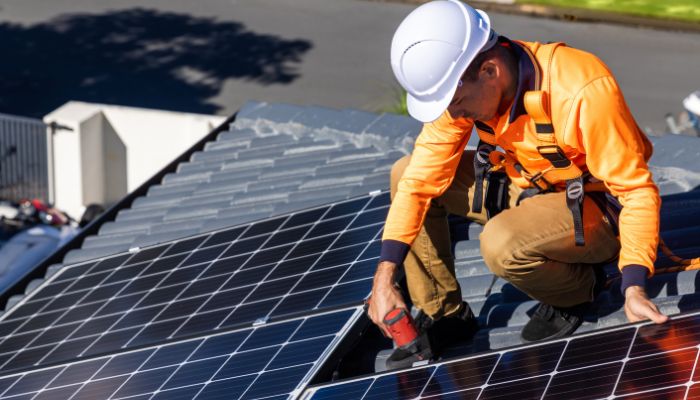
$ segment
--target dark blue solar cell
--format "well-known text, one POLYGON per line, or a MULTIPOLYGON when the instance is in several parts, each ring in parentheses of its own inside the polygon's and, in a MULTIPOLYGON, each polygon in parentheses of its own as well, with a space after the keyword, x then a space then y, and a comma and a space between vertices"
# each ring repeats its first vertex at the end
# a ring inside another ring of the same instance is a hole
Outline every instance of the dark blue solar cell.
POLYGON ((560 373, 555 374, 548 386, 543 400, 554 400, 563 399, 590 400, 606 398, 611 395, 623 363, 617 362, 612 364, 602 365, 560 373))
MULTIPOLYGON (((234 274, 222 289, 226 289, 247 286, 257 283, 262 281, 269 272, 271 268, 268 266, 264 266, 262 267, 249 269, 240 271, 234 274)), ((221 281, 221 278, 218 279, 221 281)))
POLYGON ((265 245, 268 247, 273 247, 281 245, 286 244, 294 243, 302 239, 302 238, 310 228, 309 226, 303 226, 301 227, 289 229, 275 233, 265 245))
POLYGON ((432 373, 435 368, 433 367, 382 376, 376 379, 366 394, 364 399, 384 400, 391 399, 414 399, 419 395, 429 380, 432 373))
POLYGON ((317 270, 341 265, 351 263, 357 259, 366 246, 366 243, 357 245, 329 251, 323 254, 317 263, 313 266, 313 270, 317 270))
POLYGON ((240 351, 244 351, 268 346, 283 343, 287 341, 295 330, 301 325, 302 321, 297 320, 260 327, 255 330, 240 348, 240 351))
POLYGON ((41 346, 62 341, 69 336, 73 331, 77 329, 80 324, 78 323, 74 323, 66 325, 52 327, 39 334, 38 337, 31 344, 32 347, 37 346, 41 346))
POLYGON ((189 257, 183 261, 180 267, 202 263, 206 262, 210 262, 217 258, 219 258, 224 251, 230 245, 224 244, 220 245, 198 250, 191 253, 189 257))
POLYGON ((665 353, 629 360, 624 367, 615 391, 615 395, 621 395, 683 384, 691 380, 692 376, 692 372, 698 355, 698 349, 695 347, 690 349, 665 353))
POLYGON ((18 334, 12 335, 5 339, 0 345, 0 353, 10 353, 22 348, 29 344, 36 337, 37 333, 30 333, 18 334))
POLYGON ((88 272, 98 262, 91 262, 89 263, 71 266, 65 266, 60 270, 60 274, 55 278, 54 282, 57 282, 67 280, 71 280, 88 272))
POLYGON ((107 333, 102 336, 91 346, 84 352, 84 355, 93 355, 105 353, 122 347, 134 336, 138 333, 140 329, 138 326, 134 328, 107 333))
POLYGON ((110 377, 130 373, 137 370, 154 352, 153 348, 140 351, 122 354, 113 357, 106 362, 103 368, 99 370, 92 379, 97 379, 110 377))
POLYGON ((381 240, 375 240, 370 243, 362 252, 362 253, 358 259, 362 260, 371 258, 375 258, 379 257, 381 248, 381 240))
POLYGON ((311 223, 318 221, 328 209, 330 207, 323 207, 307 211, 298 213, 291 216, 287 222, 281 227, 284 228, 294 227, 311 223))
POLYGON ((166 287, 158 288, 149 293, 144 296, 142 300, 138 303, 138 307, 140 307, 162 303, 168 302, 176 298, 184 289, 189 284, 185 283, 182 283, 177 285, 166 287))
POLYGON ((37 314, 28 320, 20 329, 21 332, 31 331, 33 330, 42 329, 49 325, 58 319, 66 310, 59 310, 46 313, 37 314))
POLYGON ((54 347, 52 351, 47 351, 47 355, 43 361, 45 363, 63 361, 75 358, 96 340, 96 337, 88 337, 79 339, 69 340, 54 347))
POLYGON ((180 319, 172 320, 161 322, 152 323, 144 327, 127 345, 130 347, 156 343, 167 340, 185 321, 185 317, 180 319))
POLYGON ((250 330, 243 331, 220 335, 207 338, 204 342, 191 357, 190 360, 196 360, 213 357, 218 355, 234 353, 238 349, 240 345, 250 334, 250 330))
POLYGON ((121 267, 115 271, 108 277, 102 282, 102 285, 119 282, 123 282, 132 279, 141 273, 146 267, 149 263, 143 263, 125 267, 121 267))
POLYGON ((373 379, 363 379, 365 380, 356 381, 322 388, 316 391, 312 397, 308 400, 322 400, 345 399, 361 399, 365 392, 366 392, 373 381, 373 379))
POLYGON ((489 386, 485 388, 479 399, 490 400, 503 400, 515 397, 520 400, 531 399, 540 399, 550 378, 549 374, 535 378, 520 381, 510 382, 500 385, 489 386))
POLYGON ((170 271, 176 268, 188 255, 185 253, 157 260, 152 263, 145 268, 142 275, 151 275, 170 271))
POLYGON ((137 326, 142 326, 149 322, 159 313, 165 308, 165 304, 161 304, 156 306, 138 309, 131 311, 124 316, 112 329, 120 329, 137 326))
POLYGON ((371 259, 355 262, 352 264, 340 281, 342 283, 363 279, 369 278, 373 277, 375 271, 378 264, 378 258, 373 258, 371 259))
POLYGON ((319 254, 326 250, 336 237, 333 235, 325 236, 313 239, 306 239, 298 244, 289 254, 286 258, 291 259, 315 254, 319 254))
POLYGON ((223 258, 240 255, 252 252, 260 248, 260 247, 269 237, 264 235, 249 239, 240 240, 234 243, 220 258, 223 258))
POLYGON ((256 377, 256 374, 242 377, 217 381, 212 382, 205 387, 198 398, 213 400, 225 400, 238 398, 250 385, 256 377))
POLYGON ((143 249, 138 252, 129 259, 129 263, 132 264, 141 262, 146 261, 151 261, 156 258, 160 256, 170 245, 169 243, 167 244, 149 248, 143 249))
POLYGON ((372 279, 364 279, 366 280, 357 281, 345 284, 343 284, 333 287, 328 295, 318 307, 330 307, 338 305, 357 303, 363 301, 370 293, 372 285, 372 279))
POLYGON ((269 234, 278 229, 285 221, 288 217, 286 216, 275 218, 275 219, 260 221, 262 222, 255 223, 248 228, 240 238, 247 238, 259 235, 265 234, 269 234))
POLYGON ((74 283, 74 279, 69 281, 65 281, 53 283, 45 286, 39 289, 37 293, 35 293, 32 299, 42 299, 47 298, 51 299, 56 295, 62 292, 69 286, 74 283))
POLYGON ((626 357, 628 351, 636 330, 633 328, 629 328, 596 335, 580 337, 570 341, 557 368, 560 371, 600 364, 620 360, 626 357), (605 343, 605 346, 601 346, 600 343, 605 343))
POLYGON ((261 374, 241 399, 253 399, 283 394, 287 394, 294 390, 299 384, 301 380, 308 372, 310 365, 301 366, 265 372, 261 374))
POLYGON ((70 386, 64 387, 59 388, 46 390, 42 392, 37 394, 36 397, 33 397, 32 400, 53 400, 68 399, 72 398, 73 394, 78 391, 78 389, 83 385, 74 385, 70 386))
POLYGON ((49 303, 46 307, 42 312, 64 309, 73 305, 79 302, 81 298, 85 296, 89 291, 81 291, 67 294, 63 294, 55 297, 53 301, 49 303))
POLYGON ((196 281, 191 283, 189 287, 183 291, 180 297, 181 299, 189 298, 211 293, 215 291, 220 288, 224 280, 220 277, 213 277, 205 279, 199 279, 196 281))
POLYGON ((296 277, 284 278, 263 283, 256 287, 250 296, 246 300, 246 302, 251 302, 273 298, 282 296, 288 293, 291 288, 298 282, 300 278, 299 276, 294 276, 296 277))
POLYGON ((250 253, 245 255, 222 259, 215 262, 202 274, 202 277, 207 277, 221 275, 229 275, 239 270, 239 268, 251 257, 250 253))
POLYGON ((302 311, 308 311, 314 309, 321 300, 327 294, 328 290, 324 288, 302 293, 294 294, 285 297, 272 313, 270 317, 275 317, 295 313, 302 311))
POLYGON ((279 299, 274 299, 253 303, 247 303, 237 307, 229 317, 223 322, 222 326, 231 327, 254 322, 258 319, 266 316, 275 306, 279 301, 279 299))
POLYGON ((51 350, 53 346, 49 345, 51 346, 46 346, 29 349, 18 352, 16 356, 8 361, 3 367, 3 370, 10 370, 22 368, 26 368, 32 366, 46 356, 47 353, 51 350))
POLYGON ((71 400, 84 400, 107 399, 129 378, 129 375, 122 375, 124 376, 115 377, 96 381, 92 381, 83 386, 80 390, 71 400))
POLYGON ((221 365, 225 362, 228 357, 224 356, 203 360, 184 363, 171 378, 167 381, 163 387, 165 389, 169 389, 207 381, 214 375, 221 365))
POLYGON ((253 287, 247 287, 243 288, 235 289, 220 292, 210 297, 200 310, 200 312, 205 312, 225 308, 230 308, 241 302, 253 289, 253 287))
POLYGON ((82 304, 88 303, 92 303, 97 301, 106 300, 110 298, 115 295, 122 289, 123 285, 119 284, 111 284, 109 285, 104 285, 96 288, 87 294, 80 302, 82 304))
POLYGON ((48 387, 53 387, 66 386, 81 383, 87 380, 105 363, 105 359, 98 359, 85 362, 81 362, 69 365, 61 372, 58 375, 55 380, 52 381, 48 387))
POLYGON ((242 267, 244 269, 252 268, 270 264, 278 262, 282 260, 292 247, 294 245, 286 245, 278 247, 262 250, 255 252, 251 257, 242 267))
POLYGON ((370 202, 367 207, 367 209, 375 208, 383 206, 388 206, 391 202, 389 190, 385 192, 380 194, 373 197, 373 198, 370 202))
POLYGON ((161 282, 159 283, 159 287, 176 285, 182 283, 189 283, 196 279, 202 272, 206 268, 207 264, 200 264, 198 265, 181 268, 176 269, 161 282))
POLYGON ((281 349, 266 369, 274 369, 283 368, 308 363, 312 363, 318 360, 321 355, 334 338, 332 335, 320 338, 289 344, 281 349))
POLYGON ((130 294, 143 292, 149 290, 158 285, 161 280, 166 276, 162 274, 157 275, 152 275, 138 278, 129 282, 119 295, 124 296, 130 294))
POLYGON ((203 386, 203 383, 198 385, 190 386, 182 388, 173 389, 173 390, 162 391, 153 396, 151 400, 190 400, 194 399, 197 394, 203 386))
POLYGON ((697 345, 700 341, 700 316, 694 316, 692 317, 669 321, 669 323, 659 325, 655 324, 646 325, 639 328, 639 329, 630 353, 630 358, 640 357, 639 356, 689 347, 697 345))
POLYGON ((182 253, 189 252, 193 250, 199 246, 208 236, 200 236, 197 237, 180 241, 172 245, 162 256, 164 257, 176 254, 182 253))
POLYGON ((345 230, 354 218, 354 215, 350 215, 348 216, 342 217, 317 223, 311 230, 307 236, 307 238, 313 238, 326 235, 333 234, 337 234, 345 230))
POLYGON ((231 229, 213 234, 209 238, 203 245, 202 247, 207 247, 216 245, 221 244, 225 244, 230 243, 237 239, 243 231, 245 227, 240 227, 231 229))
POLYGON ((529 377, 537 375, 547 374, 553 371, 559 359, 564 348, 565 342, 558 342, 551 344, 510 351, 503 354, 497 365, 488 383, 491 384, 529 377), (531 368, 534 364, 538 368, 531 368))
MULTIPOLYGON (((96 265, 88 272, 92 273, 106 271, 110 271, 124 264, 132 255, 127 253, 119 255, 107 258, 101 261, 96 265)), ((133 264, 135 263, 129 262, 127 264, 133 264)))
MULTIPOLYGON (((294 288, 294 292, 298 292, 330 286, 336 283, 345 271, 348 266, 347 265, 334 268, 327 269, 310 273, 303 276, 298 285, 294 288)), ((299 279, 300 278, 296 278, 295 281, 299 279)))
POLYGON ((7 397, 25 393, 37 392, 46 386, 64 367, 59 368, 52 368, 47 370, 31 372, 21 377, 3 396, 7 397))
POLYGON ((348 311, 336 312, 328 314, 316 316, 305 320, 290 340, 291 341, 295 341, 338 333, 354 313, 354 309, 348 311))
POLYGON ((354 200, 348 202, 340 203, 333 205, 328 213, 324 217, 324 219, 329 219, 344 215, 352 214, 353 215, 357 214, 368 202, 368 200, 366 197, 362 197, 362 198, 354 200))
POLYGON ((139 372, 131 376, 119 389, 115 394, 114 397, 126 397, 155 392, 162 384, 175 370, 177 366, 171 366, 152 370, 139 372))
POLYGON ((161 367, 183 363, 199 345, 203 340, 195 340, 183 342, 165 346, 158 349, 156 351, 141 368, 142 370, 159 368, 161 367))
POLYGON ((388 212, 388 208, 380 208, 373 210, 364 212, 358 215, 356 219, 355 219, 348 228, 351 229, 363 226, 371 225, 384 222, 386 218, 388 212))
POLYGON ((435 372, 428 383, 423 394, 425 396, 437 395, 449 392, 473 388, 477 388, 484 384, 493 370, 499 356, 497 354, 476 358, 440 365, 435 372))
POLYGON ((309 270, 313 264, 318 259, 318 255, 312 255, 308 256, 284 261, 277 265, 267 279, 274 279, 301 274, 309 270))
POLYGON ((266 348, 239 353, 234 354, 223 366, 214 378, 216 380, 229 378, 259 372, 267 365, 277 352, 279 350, 279 346, 275 346, 266 348))
POLYGON ((177 336, 184 336, 197 333, 208 332, 217 327, 217 326, 232 312, 228 309, 206 313, 198 314, 189 319, 175 334, 177 336))
POLYGON ((79 278, 74 281, 73 285, 66 289, 66 292, 72 292, 87 289, 91 289, 100 284, 106 277, 112 273, 111 271, 106 271, 99 273, 95 274, 85 275, 79 278))
POLYGON ((118 313, 121 313, 132 308, 135 304, 141 300, 142 296, 141 294, 132 294, 130 295, 117 297, 107 302, 103 309, 98 312, 98 315, 106 315, 118 313))
MULTIPOLYGON (((38 312, 50 302, 52 298, 42 299, 42 300, 27 302, 23 304, 11 309, 11 317, 8 318, 16 319, 29 316, 34 314, 38 312)), ((2 321, 0 324, 0 336, 4 336, 9 333, 15 328, 8 330, 10 326, 17 323, 16 321, 2 321)))
POLYGON ((207 296, 201 296, 199 297, 193 298, 175 302, 166 307, 162 313, 154 320, 156 321, 160 321, 184 316, 188 316, 194 312, 207 300, 207 296))
POLYGON ((338 239, 335 241, 331 247, 331 249, 335 249, 357 244, 360 243, 364 244, 368 242, 376 236, 378 231, 382 228, 378 225, 373 226, 365 227, 352 230, 342 233, 338 239))

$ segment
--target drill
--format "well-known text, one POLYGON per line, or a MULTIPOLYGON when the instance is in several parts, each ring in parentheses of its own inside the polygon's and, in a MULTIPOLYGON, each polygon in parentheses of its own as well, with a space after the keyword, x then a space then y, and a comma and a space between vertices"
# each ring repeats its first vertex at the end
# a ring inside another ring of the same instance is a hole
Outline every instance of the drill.
POLYGON ((433 357, 430 347, 426 342, 425 338, 420 335, 416 328, 412 317, 407 311, 401 308, 395 308, 384 317, 384 323, 387 327, 397 347, 403 350, 418 355, 419 360, 428 360, 433 357))

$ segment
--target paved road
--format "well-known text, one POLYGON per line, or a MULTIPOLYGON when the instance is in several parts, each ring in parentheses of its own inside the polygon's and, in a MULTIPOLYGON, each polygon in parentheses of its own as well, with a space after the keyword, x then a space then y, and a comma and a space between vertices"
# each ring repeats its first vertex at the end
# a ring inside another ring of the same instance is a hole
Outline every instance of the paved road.
MULTIPOLYGON (((71 99, 209 113, 230 114, 250 99, 355 108, 379 111, 396 102, 396 87, 388 63, 389 44, 394 28, 414 6, 347 0, 0 0, 0 53, 4 62, 0 63, 0 112, 40 116, 71 99)), ((665 112, 681 110, 680 101, 689 92, 700 87, 700 35, 586 23, 563 22, 508 15, 493 14, 494 28, 513 38, 546 41, 561 41, 596 53, 613 69, 641 126, 661 131, 665 112)))

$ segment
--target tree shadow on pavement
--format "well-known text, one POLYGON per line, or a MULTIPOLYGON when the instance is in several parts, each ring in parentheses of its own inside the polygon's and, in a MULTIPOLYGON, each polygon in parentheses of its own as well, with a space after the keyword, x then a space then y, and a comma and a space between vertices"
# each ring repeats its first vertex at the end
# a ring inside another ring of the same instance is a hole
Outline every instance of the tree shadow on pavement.
POLYGON ((100 14, 71 14, 31 26, 8 23, 0 24, 0 55, 0 112, 38 117, 42 116, 69 100, 76 100, 201 113, 216 113, 220 108, 207 100, 217 95, 225 79, 244 79, 263 85, 290 83, 298 77, 297 67, 303 56, 312 46, 311 41, 285 38, 250 31, 243 24, 144 9, 131 9, 100 14))

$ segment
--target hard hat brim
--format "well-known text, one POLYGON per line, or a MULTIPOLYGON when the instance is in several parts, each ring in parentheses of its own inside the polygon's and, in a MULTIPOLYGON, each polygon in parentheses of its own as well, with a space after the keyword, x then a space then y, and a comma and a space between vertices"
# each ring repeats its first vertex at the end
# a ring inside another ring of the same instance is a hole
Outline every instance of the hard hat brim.
POLYGON ((453 98, 457 88, 456 82, 451 89, 442 98, 430 101, 422 101, 414 97, 409 92, 407 95, 407 108, 410 115, 414 118, 421 122, 426 123, 432 122, 439 118, 447 109, 450 103, 453 98))

